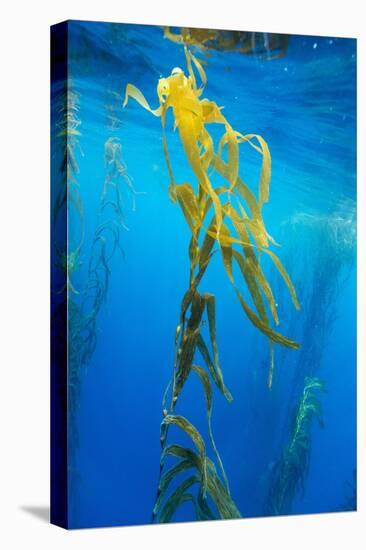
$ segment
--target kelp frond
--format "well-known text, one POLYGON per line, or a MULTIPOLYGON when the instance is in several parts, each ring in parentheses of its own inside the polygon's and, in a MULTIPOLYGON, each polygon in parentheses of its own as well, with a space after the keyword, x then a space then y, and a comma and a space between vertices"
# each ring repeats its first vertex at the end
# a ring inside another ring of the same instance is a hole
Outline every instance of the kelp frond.
POLYGON ((161 441, 162 453, 159 485, 152 520, 169 521, 179 506, 188 501, 193 502, 197 517, 201 519, 216 517, 227 518, 241 516, 230 496, 228 480, 214 440, 211 424, 213 383, 228 401, 232 401, 232 395, 225 385, 219 359, 216 332, 215 297, 210 294, 200 294, 198 287, 216 250, 220 251, 224 268, 245 314, 254 326, 268 339, 270 351, 269 387, 273 377, 273 347, 275 343, 296 349, 299 345, 273 328, 272 323, 278 325, 279 321, 274 294, 260 264, 260 254, 266 253, 285 282, 295 307, 299 307, 295 289, 288 274, 279 259, 268 247, 273 241, 265 227, 262 214, 263 205, 269 201, 271 158, 267 143, 261 136, 254 134, 243 134, 232 128, 218 104, 202 97, 207 79, 202 63, 185 47, 187 75, 179 68, 174 69, 169 77, 159 79, 157 87, 159 107, 152 109, 141 91, 127 83, 123 105, 127 105, 129 98, 133 98, 139 105, 161 119, 163 139, 163 150, 170 179, 168 189, 171 200, 179 205, 191 234, 189 246, 189 287, 182 300, 179 322, 176 329, 173 374, 163 398, 163 419, 161 427, 161 441), (179 397, 192 371, 198 376, 203 387, 210 444, 220 472, 220 479, 214 463, 207 455, 207 446, 199 432, 186 418, 175 414, 175 408, 179 397), (175 179, 170 160, 165 130, 167 110, 173 110, 174 128, 178 130, 184 153, 195 177, 195 183, 186 182, 178 183, 175 179), (240 177, 239 148, 240 144, 247 144, 257 152, 262 163, 257 197, 240 177), (173 424, 188 435, 195 451, 168 444, 168 430, 173 424), (195 474, 185 479, 170 495, 168 491, 171 481, 193 467, 195 474), (211 123, 217 123, 223 130, 217 149, 207 127, 211 123), (163 474, 165 457, 173 453, 181 460, 163 474), (245 303, 242 287, 249 290, 254 306, 245 303), (202 328, 206 316, 208 321, 209 342, 207 344, 202 328), (211 178, 215 173, 223 183, 217 188, 211 178), (233 262, 239 267, 239 279, 233 272, 233 262), (202 365, 195 364, 197 354, 201 355, 202 365), (169 389, 171 393, 169 408, 166 404, 169 389), (192 488, 198 484, 198 494, 192 493, 192 488), (209 501, 214 503, 216 511, 211 510, 209 501))
MULTIPOLYGON (((281 334, 271 326, 271 320, 277 326, 279 322, 276 303, 271 287, 260 266, 260 253, 267 254, 287 287, 294 306, 298 309, 300 305, 293 283, 277 255, 269 249, 270 238, 266 229, 262 214, 262 207, 269 199, 271 168, 271 157, 267 143, 261 136, 254 134, 243 134, 233 129, 216 103, 207 99, 201 99, 207 79, 203 67, 189 50, 185 48, 188 76, 180 69, 176 68, 169 77, 160 79, 157 88, 159 107, 153 111, 141 92, 131 84, 127 84, 124 102, 124 107, 131 96, 143 107, 160 118, 164 130, 167 110, 171 107, 186 157, 196 177, 197 183, 196 189, 188 182, 177 184, 172 173, 165 133, 163 131, 163 146, 170 177, 169 192, 171 197, 179 203, 192 234, 191 247, 191 271, 207 257, 216 241, 221 251, 223 265, 244 312, 253 325, 267 337, 271 345, 276 343, 295 349, 299 347, 295 341, 281 334), (248 144, 260 155, 261 171, 258 187, 258 199, 239 175, 239 144, 248 144), (223 132, 216 152, 206 125, 214 122, 222 126, 223 132), (241 286, 244 282, 253 300, 254 309, 245 301, 241 286), (224 180, 224 185, 215 189, 211 175, 213 170, 224 180), (237 264, 242 278, 239 282, 234 276, 233 263, 237 264), (212 206, 214 213, 213 219, 207 223, 207 215, 212 206), (200 76, 201 86, 197 83, 194 67, 200 76), (227 162, 222 156, 227 150, 227 162), (225 218, 232 223, 224 223, 225 218)), ((270 374, 269 383, 273 380, 270 374)))
POLYGON ((223 519, 236 518, 242 517, 231 498, 227 487, 218 477, 214 463, 207 456, 204 442, 198 431, 188 420, 181 416, 167 415, 163 421, 162 426, 169 425, 175 425, 184 431, 189 436, 197 451, 177 445, 171 445, 164 448, 161 458, 161 467, 163 467, 166 458, 170 456, 180 460, 162 475, 159 482, 157 497, 154 507, 152 520, 158 519, 161 523, 170 521, 178 506, 187 500, 192 500, 198 519, 214 519, 218 516, 223 519), (169 495, 169 487, 173 479, 192 470, 194 474, 182 480, 176 489, 169 495), (194 494, 186 493, 193 485, 197 485, 198 491, 194 494), (208 499, 214 504, 215 508, 213 511, 208 499))

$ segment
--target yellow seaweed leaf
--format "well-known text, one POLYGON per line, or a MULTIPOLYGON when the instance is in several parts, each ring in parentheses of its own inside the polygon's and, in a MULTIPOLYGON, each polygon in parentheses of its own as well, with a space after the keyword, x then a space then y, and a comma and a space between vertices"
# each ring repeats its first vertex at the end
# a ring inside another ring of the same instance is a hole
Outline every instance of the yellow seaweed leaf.
POLYGON ((123 103, 123 108, 127 105, 129 97, 132 97, 136 101, 144 108, 150 112, 155 116, 159 117, 162 113, 162 108, 161 106, 155 110, 151 108, 146 99, 139 89, 133 85, 129 83, 126 87, 125 96, 123 103))
POLYGON ((282 263, 276 254, 271 251, 267 249, 264 252, 269 255, 283 279, 290 293, 291 297, 294 306, 298 311, 301 307, 296 293, 296 290, 287 272, 282 263))
POLYGON ((277 332, 272 329, 261 320, 251 309, 247 304, 240 293, 236 287, 236 292, 242 307, 247 316, 252 323, 263 333, 267 336, 274 342, 278 343, 290 348, 297 349, 300 347, 298 343, 284 336, 277 332))
POLYGON ((226 164, 226 172, 227 178, 230 184, 230 191, 236 186, 238 176, 239 168, 239 149, 236 134, 230 125, 226 123, 226 132, 222 137, 219 143, 218 150, 218 157, 221 158, 223 148, 227 143, 228 147, 228 161, 226 164))
POLYGON ((231 243, 232 241, 229 230, 225 224, 222 224, 220 231, 219 238, 218 238, 221 250, 224 266, 227 273, 231 282, 234 282, 232 271, 232 248, 231 243))
POLYGON ((191 186, 187 183, 183 183, 175 186, 175 192, 179 203, 181 207, 186 220, 193 234, 194 234, 200 225, 200 219, 199 210, 196 197, 194 192, 191 186))
POLYGON ((187 66, 188 71, 191 78, 192 78, 193 84, 196 90, 197 90, 197 86, 195 77, 192 66, 192 61, 195 66, 198 72, 201 79, 202 85, 203 88, 206 84, 207 80, 206 74, 201 64, 195 56, 185 47, 184 49, 186 58, 187 66))
POLYGON ((256 150, 263 155, 262 163, 262 167, 259 186, 259 205, 261 206, 269 200, 269 189, 271 173, 271 157, 269 149, 267 143, 260 135, 254 134, 249 134, 244 136, 240 135, 239 141, 241 140, 247 142, 256 150), (256 139, 259 143, 259 147, 253 143, 252 139, 256 139))
POLYGON ((265 309, 265 305, 257 284, 256 279, 252 272, 249 268, 246 259, 237 251, 234 248, 232 252, 234 258, 237 262, 253 300, 253 302, 258 312, 260 319, 267 325, 269 325, 268 317, 265 309))

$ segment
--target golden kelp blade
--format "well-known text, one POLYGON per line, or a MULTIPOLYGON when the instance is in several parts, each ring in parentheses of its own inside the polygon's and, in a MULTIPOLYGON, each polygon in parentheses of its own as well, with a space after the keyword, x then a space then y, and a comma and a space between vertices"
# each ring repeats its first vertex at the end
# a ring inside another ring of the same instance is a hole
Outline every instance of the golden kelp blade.
POLYGON ((176 196, 184 214, 186 220, 193 234, 200 226, 200 218, 198 205, 196 196, 192 188, 187 182, 183 184, 177 185, 175 187, 176 196))
POLYGON ((223 224, 220 232, 219 241, 223 258, 224 267, 239 299, 241 305, 248 318, 256 327, 273 341, 288 347, 296 349, 300 346, 292 340, 283 336, 279 333, 270 328, 270 326, 261 320, 251 309, 246 303, 235 283, 232 268, 232 260, 233 252, 231 244, 231 238, 229 238, 229 231, 226 225, 223 224))
POLYGON ((289 276, 282 263, 279 259, 274 253, 267 249, 265 253, 269 255, 283 279, 290 293, 295 308, 299 310, 301 306, 298 300, 295 288, 289 276))
POLYGON ((270 152, 268 146, 266 142, 261 136, 254 134, 250 134, 246 135, 238 134, 239 138, 239 141, 247 142, 256 150, 262 154, 263 158, 262 163, 262 167, 259 186, 259 205, 260 207, 269 200, 269 190, 271 171, 271 157, 270 152), (259 147, 252 142, 252 139, 256 139, 259 143, 259 147))
POLYGON ((234 257, 237 262, 252 298, 254 304, 256 308, 260 318, 264 323, 268 325, 269 323, 268 317, 266 311, 264 302, 262 296, 258 287, 257 282, 255 277, 249 268, 246 260, 237 250, 233 249, 232 252, 234 257))
POLYGON ((297 349, 300 347, 298 343, 284 336, 270 328, 266 325, 260 320, 246 303, 237 288, 236 290, 237 294, 242 307, 244 311, 252 323, 262 332, 267 336, 274 342, 290 348, 297 349))
POLYGON ((150 107, 147 101, 141 91, 133 85, 129 83, 126 87, 125 96, 123 103, 123 108, 127 105, 129 97, 132 97, 136 101, 144 108, 150 112, 155 116, 161 116, 162 110, 161 106, 154 110, 150 107))
POLYGON ((192 62, 193 62, 198 72, 201 79, 202 84, 202 88, 206 85, 207 81, 207 78, 204 70, 201 64, 193 54, 185 47, 184 49, 186 58, 188 72, 193 82, 194 88, 197 92, 197 86, 195 77, 192 66, 192 62))

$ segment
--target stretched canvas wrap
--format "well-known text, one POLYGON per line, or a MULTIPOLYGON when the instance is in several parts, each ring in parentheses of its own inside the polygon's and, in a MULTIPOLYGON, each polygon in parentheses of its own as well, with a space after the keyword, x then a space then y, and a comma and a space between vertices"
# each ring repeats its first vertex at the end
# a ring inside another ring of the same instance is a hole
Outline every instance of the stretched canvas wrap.
POLYGON ((356 43, 354 39, 206 29, 69 21, 51 27, 52 235, 52 485, 51 522, 71 528, 194 521, 356 510, 356 43))

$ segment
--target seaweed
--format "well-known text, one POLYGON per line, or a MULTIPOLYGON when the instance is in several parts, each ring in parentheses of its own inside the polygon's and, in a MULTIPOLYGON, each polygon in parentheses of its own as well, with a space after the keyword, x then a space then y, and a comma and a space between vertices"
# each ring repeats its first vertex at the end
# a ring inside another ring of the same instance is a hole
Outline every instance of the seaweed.
MULTIPOLYGON (((79 235, 73 244, 69 239, 67 253, 63 249, 63 243, 55 246, 57 258, 56 265, 67 277, 67 291, 73 294, 79 294, 72 281, 72 276, 77 270, 80 264, 80 253, 84 240, 85 231, 84 226, 84 216, 83 205, 80 197, 77 176, 79 172, 79 165, 77 159, 77 153, 82 154, 79 138, 81 134, 79 128, 81 121, 78 115, 80 103, 80 95, 69 81, 66 86, 66 90, 59 99, 59 119, 56 125, 58 129, 57 136, 60 140, 63 156, 61 161, 60 172, 63 182, 58 188, 58 192, 54 201, 52 215, 53 232, 57 234, 56 228, 60 217, 65 215, 67 209, 67 217, 74 215, 78 219, 79 227, 79 235)), ((59 289, 60 294, 65 289, 59 289)))
POLYGON ((278 58, 285 56, 288 48, 289 35, 283 34, 255 32, 236 31, 212 29, 194 28, 182 27, 176 32, 167 26, 163 27, 164 37, 175 43, 190 46, 194 46, 204 51, 216 50, 219 51, 232 51, 243 54, 250 55, 255 55, 256 58, 268 60, 278 58))
POLYGON ((293 418, 293 424, 289 441, 285 447, 280 458, 273 468, 271 488, 269 496, 268 508, 271 514, 276 515, 287 514, 291 512, 292 502, 299 488, 304 492, 304 485, 309 466, 311 447, 311 429, 313 417, 317 419, 321 427, 323 426, 322 410, 320 402, 317 397, 318 391, 325 391, 325 385, 317 378, 312 378, 306 377, 302 396, 297 409, 295 410, 293 418))
MULTIPOLYGON (((272 430, 272 436, 278 438, 279 444, 286 448, 291 437, 291 427, 288 419, 292 417, 292 411, 297 409, 300 405, 307 379, 319 376, 323 362, 324 350, 337 318, 337 296, 350 275, 355 257, 356 226, 355 221, 355 205, 348 202, 337 204, 337 210, 327 215, 320 216, 316 214, 297 213, 285 223, 284 228, 289 239, 296 247, 289 246, 289 256, 297 267, 298 284, 300 285, 309 255, 313 254, 314 267, 309 273, 306 285, 302 290, 304 305, 301 327, 297 330, 295 318, 289 320, 289 324, 294 327, 304 345, 297 356, 292 376, 287 380, 279 380, 281 387, 281 404, 283 419, 277 422, 277 430, 272 430), (298 245, 302 238, 301 255, 299 258, 298 245)), ((311 439, 312 421, 306 425, 309 448, 311 439)), ((273 453, 273 440, 267 440, 268 447, 272 443, 271 453, 273 453)), ((302 477, 304 483, 308 471, 303 471, 302 477)), ((273 494, 274 487, 269 485, 269 494, 273 494)), ((268 511, 268 496, 264 506, 268 511)), ((282 362, 285 367, 286 357, 282 357, 282 362)), ((279 403, 272 403, 278 407, 279 403)), ((270 481, 275 482, 273 477, 270 481)))
POLYGON ((52 217, 52 226, 53 234, 57 235, 58 225, 63 232, 58 242, 55 238, 55 266, 62 274, 63 287, 55 291, 65 300, 68 314, 67 338, 68 342, 67 358, 68 364, 68 428, 70 434, 68 452, 70 484, 70 501, 77 510, 75 503, 80 479, 76 463, 79 435, 77 427, 77 417, 81 394, 82 378, 97 346, 97 322, 102 305, 106 303, 109 290, 112 262, 117 251, 123 252, 121 244, 121 230, 128 230, 124 220, 122 187, 124 184, 132 198, 131 210, 135 210, 135 196, 140 194, 135 188, 122 157, 122 147, 119 139, 111 136, 104 145, 105 177, 103 181, 95 223, 89 251, 89 258, 85 269, 86 283, 75 284, 75 279, 83 263, 81 259, 85 254, 86 247, 84 223, 84 208, 79 188, 78 178, 80 173, 79 160, 83 154, 80 143, 82 122, 79 116, 80 94, 70 80, 64 83, 64 90, 61 95, 56 130, 62 154, 58 175, 60 179, 53 202, 52 217), (65 244, 65 223, 69 225, 65 244))
POLYGON ((184 49, 188 76, 179 68, 174 68, 170 76, 159 80, 157 87, 159 106, 153 110, 142 93, 132 84, 127 84, 123 106, 126 106, 130 97, 162 121, 163 149, 170 181, 168 189, 170 199, 179 205, 191 234, 188 250, 189 260, 189 286, 182 299, 179 322, 176 329, 172 378, 163 396, 163 416, 160 439, 162 449, 158 490, 151 521, 168 522, 182 502, 192 502, 198 519, 217 517, 241 517, 230 495, 227 477, 213 437, 211 425, 213 383, 230 403, 233 397, 225 385, 219 361, 216 334, 215 298, 212 294, 200 294, 198 287, 216 250, 220 251, 224 269, 234 289, 240 305, 248 319, 268 339, 270 354, 269 387, 273 378, 273 346, 279 344, 296 350, 299 344, 274 329, 272 323, 278 324, 277 308, 270 285, 261 268, 260 257, 266 253, 284 281, 296 308, 300 307, 294 287, 281 261, 268 247, 274 241, 266 231, 261 208, 268 202, 271 170, 271 157, 267 143, 261 136, 254 134, 242 134, 232 128, 216 102, 201 98, 207 79, 201 63, 185 45, 184 49), (177 401, 192 371, 200 378, 204 391, 210 443, 220 470, 218 475, 214 462, 207 456, 207 448, 201 435, 188 419, 175 413, 177 401), (166 132, 166 120, 169 107, 173 110, 174 126, 178 130, 184 153, 196 179, 196 187, 188 182, 178 183, 175 179, 170 160, 166 132), (239 175, 239 147, 242 143, 250 146, 259 154, 261 165, 258 199, 239 175), (197 452, 174 445, 168 445, 168 430, 173 425, 188 435, 197 452), (195 468, 196 474, 182 482, 174 492, 169 495, 168 488, 171 480, 190 468, 195 468), (219 144, 216 150, 208 126, 214 122, 223 129, 219 144), (171 454, 184 459, 164 474, 165 458, 171 454), (207 315, 209 328, 209 346, 205 341, 201 328, 207 315), (244 299, 242 286, 248 289, 253 301, 252 308, 244 299), (233 259, 238 265, 242 279, 238 282, 233 273, 233 259), (197 351, 204 364, 194 365, 197 351), (194 485, 198 485, 198 493, 187 492, 194 485), (216 188, 213 175, 221 181, 216 188), (194 73, 198 73, 201 82, 199 86, 194 73), (211 511, 210 502, 214 503, 215 511, 211 511), (169 390, 171 402, 167 405, 169 390))

